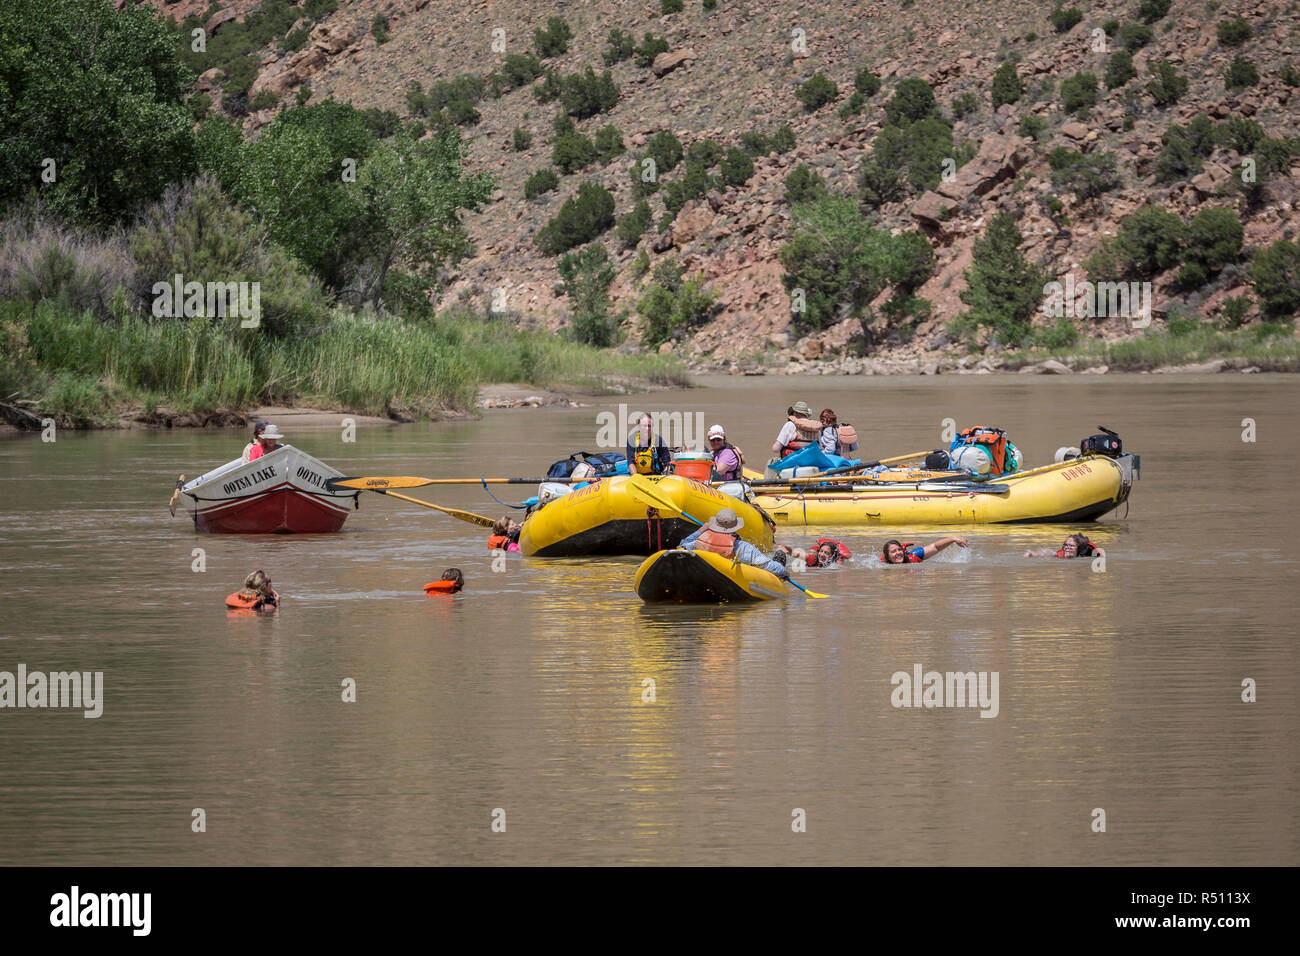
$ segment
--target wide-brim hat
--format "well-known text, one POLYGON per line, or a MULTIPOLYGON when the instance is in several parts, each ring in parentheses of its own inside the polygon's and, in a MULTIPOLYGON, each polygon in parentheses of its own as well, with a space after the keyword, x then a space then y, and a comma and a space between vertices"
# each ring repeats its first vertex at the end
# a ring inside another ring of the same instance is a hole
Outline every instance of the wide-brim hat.
POLYGON ((705 527, 709 530, 725 534, 731 534, 736 532, 744 526, 744 521, 733 509, 725 508, 719 510, 707 523, 705 527))
POLYGON ((810 407, 806 402, 798 401, 791 406, 796 414, 806 418, 812 416, 812 411, 810 407))
POLYGON ((264 439, 282 440, 285 436, 279 431, 276 425, 272 424, 268 424, 261 433, 260 437, 264 439))

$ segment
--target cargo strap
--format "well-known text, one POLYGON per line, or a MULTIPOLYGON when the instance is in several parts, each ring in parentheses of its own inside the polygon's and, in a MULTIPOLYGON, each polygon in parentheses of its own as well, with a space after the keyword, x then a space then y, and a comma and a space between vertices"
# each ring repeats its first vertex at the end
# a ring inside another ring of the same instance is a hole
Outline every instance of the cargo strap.
POLYGON ((485 480, 480 478, 484 490, 494 501, 503 506, 511 509, 520 510, 526 510, 527 506, 523 504, 513 505, 502 501, 495 496, 489 489, 485 480))

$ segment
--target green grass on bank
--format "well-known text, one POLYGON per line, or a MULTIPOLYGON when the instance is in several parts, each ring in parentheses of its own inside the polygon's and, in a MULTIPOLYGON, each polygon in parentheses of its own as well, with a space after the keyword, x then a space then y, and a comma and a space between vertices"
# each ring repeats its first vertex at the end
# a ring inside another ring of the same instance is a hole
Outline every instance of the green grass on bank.
POLYGON ((114 425, 125 410, 166 408, 181 413, 247 409, 261 403, 295 403, 377 415, 399 412, 431 418, 444 408, 470 409, 480 384, 512 383, 596 391, 612 387, 688 384, 680 366, 666 358, 617 354, 457 313, 418 323, 338 314, 318 333, 280 340, 218 320, 147 320, 134 315, 108 321, 69 311, 53 303, 8 302, 0 305, 0 394, 31 400, 35 411, 68 426, 114 425))
POLYGON ((1107 343, 1098 339, 1085 340, 1067 349, 1033 349, 1004 353, 1005 367, 1012 369, 1054 358, 1077 370, 1105 364, 1112 371, 1143 371, 1168 366, 1202 363, 1222 358, 1242 366, 1257 366, 1264 371, 1300 371, 1300 343, 1289 326, 1265 323, 1251 328, 1225 331, 1202 325, 1186 331, 1151 331, 1131 339, 1107 343))

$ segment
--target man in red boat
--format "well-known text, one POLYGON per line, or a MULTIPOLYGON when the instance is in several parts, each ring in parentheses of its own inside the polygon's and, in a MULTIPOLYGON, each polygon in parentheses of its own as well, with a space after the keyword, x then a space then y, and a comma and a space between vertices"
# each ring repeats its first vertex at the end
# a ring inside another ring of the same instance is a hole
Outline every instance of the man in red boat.
POLYGON ((255 428, 254 433, 255 441, 245 448, 242 460, 249 463, 277 449, 280 441, 284 437, 275 425, 263 419, 255 428))

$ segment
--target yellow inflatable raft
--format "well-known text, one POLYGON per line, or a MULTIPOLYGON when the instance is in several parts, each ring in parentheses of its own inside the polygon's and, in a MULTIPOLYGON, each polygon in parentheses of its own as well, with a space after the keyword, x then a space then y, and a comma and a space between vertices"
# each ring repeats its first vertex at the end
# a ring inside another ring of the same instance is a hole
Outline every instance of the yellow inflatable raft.
MULTIPOLYGON (((552 500, 526 518, 519 539, 520 551, 528 556, 561 557, 600 554, 649 554, 674 547, 698 526, 679 514, 659 510, 632 494, 628 476, 611 476, 552 500)), ((653 482, 657 493, 670 500, 676 507, 704 523, 723 508, 733 508, 744 522, 739 536, 766 551, 772 551, 775 524, 753 506, 698 481, 674 474, 641 479, 653 482)))
POLYGON ((856 483, 846 490, 829 490, 828 486, 770 490, 754 488, 754 501, 773 516, 778 525, 801 526, 908 526, 997 523, 1054 523, 1092 521, 1127 501, 1137 471, 1134 456, 1127 454, 1113 458, 1096 453, 1058 463, 990 480, 983 491, 976 482, 945 488, 943 482, 927 481, 928 474, 920 471, 911 476, 895 473, 893 483, 856 483))
POLYGON ((636 573, 634 585, 637 594, 644 602, 715 603, 742 601, 769 600, 788 596, 792 590, 787 583, 766 570, 737 562, 713 553, 677 549, 656 552, 643 562, 636 573))

